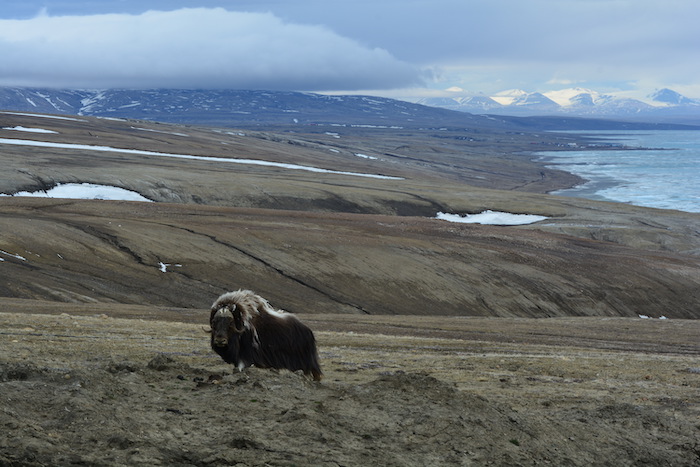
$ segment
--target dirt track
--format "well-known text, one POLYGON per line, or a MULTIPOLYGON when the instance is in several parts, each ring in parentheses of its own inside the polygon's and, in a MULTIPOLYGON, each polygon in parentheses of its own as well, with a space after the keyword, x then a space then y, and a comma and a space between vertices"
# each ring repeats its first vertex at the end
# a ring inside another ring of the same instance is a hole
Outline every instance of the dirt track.
POLYGON ((318 384, 294 373, 252 369, 236 374, 210 351, 202 324, 114 318, 101 314, 96 316, 46 315, 0 313, 0 408, 0 427, 13 435, 0 438, 0 463, 7 465, 417 465, 604 465, 691 466, 700 464, 700 380, 699 321, 583 318, 535 320, 463 318, 435 318, 423 324, 420 318, 405 318, 402 323, 367 317, 359 323, 348 320, 349 316, 309 316, 304 320, 316 328, 325 378, 318 384), (424 326, 428 335, 416 336, 414 330, 424 326), (365 332, 347 331, 356 326, 364 327, 365 332))

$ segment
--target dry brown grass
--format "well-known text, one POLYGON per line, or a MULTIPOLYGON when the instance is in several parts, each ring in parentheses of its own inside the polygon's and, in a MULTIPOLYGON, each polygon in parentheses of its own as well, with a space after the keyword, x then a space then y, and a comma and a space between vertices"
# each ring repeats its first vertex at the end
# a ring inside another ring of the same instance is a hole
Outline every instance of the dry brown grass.
MULTIPOLYGON (((105 313, 91 316, 0 313, 0 385, 3 389, 0 422, 13 435, 0 441, 0 461, 30 465, 83 462, 105 465, 185 464, 204 465, 239 462, 249 465, 282 464, 343 465, 373 462, 385 465, 463 465, 551 463, 558 465, 694 465, 698 460, 697 443, 700 396, 698 322, 587 318, 542 320, 438 318, 410 318, 366 317, 355 323, 345 315, 306 316, 305 321, 318 329, 337 329, 316 331, 325 380, 315 385, 301 375, 252 369, 237 374, 211 351, 202 324, 108 317, 116 308, 95 306, 92 311, 105 313), (347 331, 357 326, 368 332, 347 331)), ((161 308, 157 316, 178 319, 178 315, 161 308)))

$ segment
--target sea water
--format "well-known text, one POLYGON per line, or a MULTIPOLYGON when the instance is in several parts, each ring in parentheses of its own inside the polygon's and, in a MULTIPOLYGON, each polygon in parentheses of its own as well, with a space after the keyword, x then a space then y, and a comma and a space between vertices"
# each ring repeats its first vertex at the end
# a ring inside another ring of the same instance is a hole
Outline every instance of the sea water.
POLYGON ((665 209, 673 209, 690 212, 700 212, 700 131, 598 131, 576 133, 597 138, 605 143, 624 146, 619 150, 597 150, 550 152, 538 153, 549 167, 571 172, 584 178, 587 182, 571 189, 552 192, 557 195, 627 203, 635 205, 665 209))

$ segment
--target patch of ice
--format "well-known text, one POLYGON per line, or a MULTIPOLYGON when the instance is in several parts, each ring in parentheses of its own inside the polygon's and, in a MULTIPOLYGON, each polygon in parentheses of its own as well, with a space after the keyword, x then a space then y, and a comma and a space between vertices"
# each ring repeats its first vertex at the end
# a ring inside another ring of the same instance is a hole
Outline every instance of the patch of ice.
POLYGON ((86 183, 79 184, 75 183, 59 184, 47 191, 26 192, 20 192, 10 195, 0 194, 0 196, 31 197, 63 198, 72 199, 88 199, 111 200, 134 201, 143 201, 150 202, 152 201, 142 196, 136 192, 112 186, 99 185, 86 183))
POLYGON ((436 218, 439 219, 459 223, 474 223, 492 225, 524 225, 548 219, 544 216, 524 214, 514 214, 496 211, 487 210, 477 214, 462 216, 457 214, 453 214, 438 212, 436 218))

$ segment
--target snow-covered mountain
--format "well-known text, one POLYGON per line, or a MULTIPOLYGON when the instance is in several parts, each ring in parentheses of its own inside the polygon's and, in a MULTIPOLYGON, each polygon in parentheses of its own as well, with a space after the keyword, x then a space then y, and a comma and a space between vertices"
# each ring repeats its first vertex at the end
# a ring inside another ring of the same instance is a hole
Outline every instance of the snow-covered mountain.
MULTIPOLYGON (((169 123, 210 125, 244 128, 272 126, 323 125, 338 125, 355 127, 432 128, 466 128, 503 131, 555 129, 629 128, 630 118, 625 122, 614 122, 615 117, 629 115, 637 116, 653 106, 637 101, 625 100, 597 94, 587 90, 552 93, 530 93, 514 90, 494 96, 474 95, 455 98, 426 99, 418 103, 380 97, 351 95, 333 96, 310 93, 248 90, 193 90, 171 89, 129 90, 73 90, 0 87, 0 110, 39 113, 77 115, 158 121, 169 123), (597 117, 591 120, 567 118, 573 115, 597 117), (556 116, 542 120, 539 116, 556 116), (608 120, 599 120, 598 116, 605 116, 608 120)), ((664 122, 656 118, 639 119, 633 123, 637 129, 645 129, 652 123, 680 123, 700 125, 699 106, 694 100, 689 104, 681 97, 661 92, 659 108, 671 114, 679 108, 691 108, 695 113, 684 121, 668 119, 664 122), (677 105, 667 102, 675 100, 683 104, 677 105)))
POLYGON ((682 106, 687 105, 696 106, 700 105, 700 101, 687 98, 679 93, 670 89, 664 88, 654 92, 648 96, 652 101, 668 106, 682 106))
POLYGON ((558 108, 558 104, 543 94, 537 92, 529 93, 522 90, 507 90, 499 93, 492 97, 493 100, 504 106, 522 109, 551 110, 555 110, 558 108))
POLYGON ((603 94, 589 89, 577 87, 562 90, 546 92, 545 95, 564 108, 581 106, 586 107, 602 105, 614 98, 612 96, 603 94))
POLYGON ((419 99, 418 103, 478 114, 489 114, 522 116, 565 115, 583 117, 620 118, 659 121, 672 121, 688 123, 700 123, 700 100, 688 98, 675 91, 665 88, 656 91, 643 100, 629 98, 602 93, 589 89, 579 87, 540 93, 514 89, 503 91, 490 96, 479 94, 469 96, 430 98, 419 99))
POLYGON ((328 124, 363 126, 437 127, 450 126, 482 128, 500 128, 513 125, 483 116, 426 106, 399 100, 368 96, 331 96, 311 93, 245 90, 193 90, 171 89, 131 90, 116 89, 104 90, 73 90, 0 87, 0 110, 56 114, 65 114, 150 120, 173 123, 186 123, 244 127, 265 125, 328 124))

